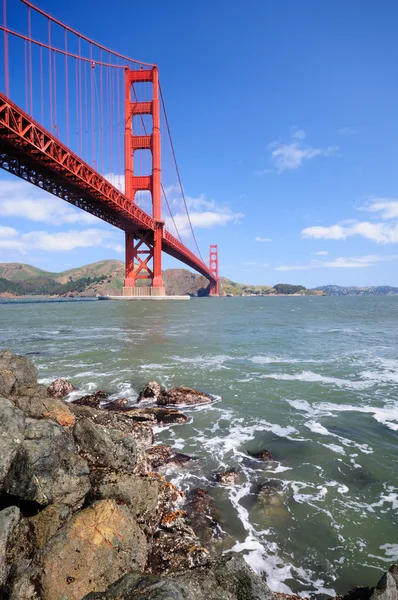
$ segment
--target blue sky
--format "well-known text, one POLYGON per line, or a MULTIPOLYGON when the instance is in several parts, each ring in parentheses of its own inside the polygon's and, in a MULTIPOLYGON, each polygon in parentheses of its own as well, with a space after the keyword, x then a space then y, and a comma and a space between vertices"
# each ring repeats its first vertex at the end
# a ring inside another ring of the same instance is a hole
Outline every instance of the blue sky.
MULTIPOLYGON (((246 3, 225 0, 194 2, 178 1, 143 3, 120 0, 113 3, 97 0, 58 2, 40 0, 39 6, 95 40, 138 59, 158 64, 181 175, 203 257, 207 255, 210 242, 219 244, 221 274, 237 281, 256 284, 299 283, 310 287, 331 283, 343 285, 398 285, 398 219, 397 158, 398 43, 396 35, 398 4, 392 1, 319 0, 250 0, 246 3)), ((26 262, 48 270, 58 271, 106 258, 123 258, 124 234, 0 171, 0 261, 26 262)), ((176 179, 165 182, 173 199, 176 179)), ((165 256, 164 267, 183 266, 165 256)))

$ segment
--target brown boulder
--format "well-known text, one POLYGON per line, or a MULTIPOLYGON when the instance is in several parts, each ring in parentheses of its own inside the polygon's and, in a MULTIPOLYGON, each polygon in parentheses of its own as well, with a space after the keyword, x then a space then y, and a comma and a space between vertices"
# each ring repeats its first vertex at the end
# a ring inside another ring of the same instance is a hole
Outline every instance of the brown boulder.
POLYGON ((72 383, 65 379, 59 378, 52 382, 47 389, 48 396, 53 397, 59 398, 63 398, 76 389, 72 383))
POLYGON ((257 460, 265 462, 270 462, 275 460, 275 459, 271 452, 270 452, 266 449, 261 449, 260 451, 252 452, 248 451, 249 455, 257 460))
POLYGON ((202 567, 209 564, 210 560, 209 552, 206 548, 202 547, 195 535, 188 536, 186 531, 183 532, 162 534, 162 532, 153 540, 151 552, 148 561, 148 569, 155 574, 166 574, 170 572, 181 571, 198 567, 202 567))
POLYGON ((129 409, 129 400, 126 398, 120 398, 116 400, 115 400, 104 405, 102 408, 112 411, 118 411, 122 412, 129 409))
POLYGON ((180 453, 175 453, 171 447, 166 445, 157 445, 159 446, 154 446, 146 450, 146 455, 148 460, 149 468, 152 469, 157 469, 164 466, 172 466, 170 465, 180 466, 194 459, 187 455, 180 453))
POLYGON ((208 395, 202 392, 186 387, 176 387, 169 390, 163 391, 157 399, 157 405, 170 405, 183 404, 190 405, 208 403, 212 403, 212 398, 208 395))
POLYGON ((70 508, 62 504, 51 504, 36 515, 29 518, 29 521, 33 529, 36 550, 44 547, 49 540, 62 526, 68 519, 71 514, 70 508))
POLYGON ((190 520, 193 529, 203 545, 208 546, 218 539, 222 536, 222 530, 220 526, 220 516, 212 495, 208 490, 197 488, 190 491, 187 497, 187 501, 184 507, 190 520))
POLYGON ((215 478, 216 482, 220 483, 223 485, 234 485, 239 484, 242 478, 242 474, 240 472, 233 470, 228 470, 230 471, 220 472, 215 474, 215 478))
POLYGON ((137 402, 145 401, 156 401, 159 397, 163 390, 162 386, 156 381, 149 381, 145 386, 138 396, 137 402))
POLYGON ((103 391, 99 390, 95 392, 95 393, 83 396, 73 401, 72 404, 80 406, 87 406, 93 408, 99 408, 101 402, 108 398, 108 394, 103 391))
POLYGON ((147 561, 147 540, 126 506, 119 505, 113 500, 103 500, 88 508, 79 512, 53 536, 43 550, 40 559, 42 596, 43 600, 80 600, 86 593, 105 589, 129 570, 143 570, 147 561))

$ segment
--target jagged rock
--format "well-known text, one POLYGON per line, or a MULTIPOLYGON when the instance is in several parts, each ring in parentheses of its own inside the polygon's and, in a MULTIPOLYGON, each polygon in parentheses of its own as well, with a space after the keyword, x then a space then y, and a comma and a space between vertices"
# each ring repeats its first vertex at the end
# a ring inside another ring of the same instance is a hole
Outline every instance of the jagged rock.
POLYGON ((120 398, 116 400, 115 400, 104 405, 103 408, 107 410, 114 411, 118 411, 122 412, 123 411, 128 410, 129 404, 129 400, 126 398, 120 398))
POLYGON ((75 417, 68 407, 68 405, 58 398, 49 398, 40 394, 34 394, 36 395, 24 396, 16 395, 12 399, 15 405, 22 410, 25 415, 32 418, 41 419, 50 419, 65 427, 68 427, 73 425, 75 421, 75 417))
POLYGON ((77 420, 88 418, 93 424, 102 426, 108 429, 122 432, 122 433, 131 435, 136 441, 139 446, 144 448, 152 445, 154 440, 153 431, 151 427, 146 423, 137 423, 127 415, 114 412, 110 412, 99 409, 94 409, 84 406, 78 406, 71 403, 70 408, 77 420))
POLYGON ((252 457, 260 461, 269 462, 275 460, 273 455, 266 449, 262 449, 262 450, 254 452, 252 452, 248 451, 248 454, 252 457))
POLYGON ((0 512, 0 594, 6 583, 9 574, 12 568, 14 563, 22 557, 30 556, 32 552, 32 543, 31 543, 29 527, 25 518, 21 516, 20 508, 14 506, 10 506, 0 512))
POLYGON ((220 472, 215 474, 215 478, 216 482, 220 483, 223 485, 234 485, 238 484, 241 480, 243 475, 239 472, 235 470, 228 470, 230 471, 220 472))
POLYGON ((220 517, 213 498, 209 491, 199 488, 197 488, 190 491, 187 498, 185 509, 192 525, 193 529, 203 545, 208 546, 216 539, 221 537, 222 530, 219 523, 220 517))
POLYGON ((91 468, 107 468, 122 472, 132 473, 136 471, 137 467, 137 445, 135 440, 131 435, 127 435, 117 430, 110 430, 100 425, 94 425, 90 419, 86 418, 77 422, 73 430, 73 434, 80 453, 87 461, 91 468))
POLYGON ((382 576, 373 592, 370 596, 370 600, 398 600, 398 565, 392 565, 388 571, 382 576))
POLYGON ((36 515, 29 518, 29 521, 33 529, 35 540, 36 549, 42 549, 49 540, 63 524, 67 521, 71 514, 71 509, 63 504, 52 504, 47 507, 36 515))
POLYGON ((25 500, 34 501, 43 506, 58 502, 74 508, 81 506, 90 487, 88 476, 89 472, 87 463, 77 454, 75 445, 71 436, 59 425, 51 421, 39 420, 26 419, 25 438, 23 442, 19 444, 6 478, 4 482, 4 490, 9 494, 17 496, 25 500))
POLYGON ((166 445, 157 445, 159 446, 154 446, 146 450, 146 454, 148 461, 150 469, 157 469, 164 466, 169 466, 173 465, 180 466, 194 459, 187 455, 180 453, 175 453, 171 447, 166 445))
POLYGON ((72 404, 80 406, 87 406, 93 408, 99 408, 101 402, 108 398, 108 394, 103 391, 99 390, 95 392, 95 393, 83 396, 73 401, 72 404))
POLYGON ((37 369, 30 360, 22 356, 17 355, 8 350, 0 351, 0 395, 4 396, 8 396, 19 391, 23 387, 37 384, 37 369))
POLYGON ((24 439, 25 425, 25 417, 21 410, 14 406, 12 402, 6 398, 0 397, 0 489, 7 475, 19 448, 24 439))
POLYGON ((152 573, 159 574, 164 574, 207 565, 210 561, 209 551, 202 546, 192 530, 192 536, 188 535, 187 531, 163 534, 161 531, 157 537, 153 539, 151 551, 148 560, 148 568, 152 573))
POLYGON ((190 405, 208 403, 212 402, 212 398, 208 395, 202 392, 185 387, 176 387, 162 392, 157 399, 157 405, 168 405, 185 404, 190 405))
POLYGON ((154 381, 149 381, 145 386, 138 396, 137 402, 142 402, 140 401, 147 400, 156 401, 159 397, 163 390, 162 386, 158 382, 154 381))
POLYGON ((145 537, 126 506, 119 505, 113 500, 103 500, 90 507, 80 511, 55 534, 43 549, 39 559, 42 600, 79 600, 90 591, 102 590, 115 581, 130 569, 142 571, 146 564, 148 551, 145 537))
MULTIPOLYGON (((185 423, 190 421, 190 418, 175 409, 153 407, 143 408, 137 408, 128 406, 128 407, 116 409, 118 410, 130 418, 138 423, 155 423, 160 425, 177 424, 185 423)), ((103 408, 107 408, 107 404, 106 406, 103 408)))
POLYGON ((92 487, 89 498, 91 502, 103 499, 111 499, 126 504, 129 508, 133 517, 138 521, 142 521, 156 523, 157 519, 160 489, 160 484, 155 478, 143 477, 128 473, 107 472, 102 470, 95 470, 90 473, 90 479, 92 487))
POLYGON ((47 392, 50 397, 63 398, 76 389, 72 383, 65 379, 59 378, 50 384, 51 385, 47 388, 47 392))
POLYGON ((211 564, 203 568, 186 571, 182 573, 172 573, 161 578, 145 574, 129 573, 111 586, 105 593, 91 593, 81 600, 241 600, 276 600, 276 596, 269 589, 260 576, 254 573, 246 563, 243 557, 237 554, 229 553, 217 559, 211 564))

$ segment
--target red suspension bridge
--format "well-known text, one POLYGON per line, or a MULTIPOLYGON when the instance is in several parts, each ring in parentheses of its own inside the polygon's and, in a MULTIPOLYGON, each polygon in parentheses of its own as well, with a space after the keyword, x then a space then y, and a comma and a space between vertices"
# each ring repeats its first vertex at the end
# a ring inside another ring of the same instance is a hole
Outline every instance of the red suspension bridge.
POLYGON ((210 293, 218 296, 218 253, 216 244, 211 246, 209 264, 204 263, 195 235, 182 184, 156 65, 136 61, 111 50, 70 28, 26 0, 12 0, 12 9, 2 0, 2 20, 0 26, 3 38, 4 60, 0 68, 0 167, 17 176, 119 228, 125 232, 126 271, 123 295, 147 295, 160 296, 165 294, 162 272, 162 251, 181 261, 207 278, 210 283, 210 293))

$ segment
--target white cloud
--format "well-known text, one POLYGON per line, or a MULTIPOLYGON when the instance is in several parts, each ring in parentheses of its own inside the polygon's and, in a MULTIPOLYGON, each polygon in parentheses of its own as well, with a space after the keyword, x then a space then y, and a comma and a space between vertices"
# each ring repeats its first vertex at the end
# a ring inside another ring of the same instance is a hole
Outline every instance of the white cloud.
POLYGON ((302 237, 306 238, 323 239, 330 239, 339 240, 358 235, 380 244, 398 243, 398 224, 377 223, 365 222, 355 222, 347 226, 339 224, 328 226, 316 226, 305 228, 301 233, 302 237))
POLYGON ((329 254, 328 251, 317 251, 319 252, 315 252, 314 254, 320 256, 325 256, 329 254))
POLYGON ((265 238, 258 236, 256 238, 255 236, 255 241, 260 242, 272 242, 272 239, 268 238, 265 238))
POLYGON ((87 229, 83 231, 73 230, 62 232, 30 231, 32 232, 20 234, 14 229, 10 228, 0 227, 0 249, 16 250, 23 254, 28 254, 32 250, 40 250, 46 252, 66 252, 80 248, 95 247, 99 246, 111 249, 120 253, 124 251, 123 246, 117 242, 117 236, 115 232, 98 229, 87 229), (3 230, 9 230, 8 234, 4 234, 3 230))
POLYGON ((353 257, 339 257, 331 261, 312 260, 308 265, 284 265, 276 267, 274 270, 279 271, 294 271, 309 270, 321 268, 366 268, 374 266, 379 263, 398 260, 398 255, 365 255, 367 256, 353 257))
POLYGON ((287 170, 291 170, 299 168, 305 160, 310 160, 318 156, 322 156, 327 157, 336 154, 338 148, 333 146, 329 146, 325 148, 316 148, 304 144, 305 132, 300 129, 293 128, 291 135, 292 139, 291 143, 283 143, 279 140, 274 140, 268 147, 272 150, 271 157, 276 167, 278 174, 280 174, 287 170))
POLYGON ((360 209, 370 212, 376 213, 380 213, 381 218, 386 219, 394 219, 398 218, 398 199, 392 198, 372 198, 369 204, 360 209))
POLYGON ((343 127, 339 129, 338 130, 338 134, 341 135, 346 135, 353 134, 357 133, 356 129, 352 127, 343 127))
MULTIPOLYGON (((229 223, 237 223, 245 216, 241 213, 234 213, 228 207, 219 205, 215 202, 207 198, 203 193, 196 197, 188 196, 185 197, 189 212, 189 216, 194 230, 197 228, 211 228, 217 226, 223 226, 229 223)), ((173 233, 178 233, 175 232, 174 223, 180 236, 186 238, 191 235, 191 231, 180 189, 178 185, 172 185, 165 188, 165 192, 174 218, 174 222, 168 213, 164 214, 166 228, 173 233)))
POLYGON ((67 224, 91 225, 98 222, 98 219, 92 215, 81 210, 73 207, 66 202, 40 189, 29 183, 24 181, 5 179, 0 179, 0 216, 8 218, 24 218, 36 222, 42 222, 54 225, 67 224))

